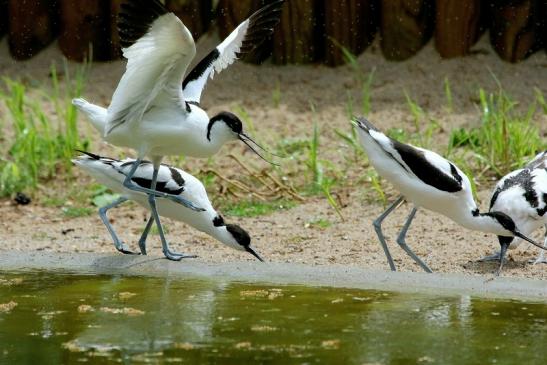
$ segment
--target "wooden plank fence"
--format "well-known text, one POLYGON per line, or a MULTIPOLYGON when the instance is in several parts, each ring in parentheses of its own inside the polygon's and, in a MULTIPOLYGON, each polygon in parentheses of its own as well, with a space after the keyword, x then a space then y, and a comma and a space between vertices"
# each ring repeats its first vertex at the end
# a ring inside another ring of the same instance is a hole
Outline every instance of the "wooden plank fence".
MULTIPOLYGON (((547 0, 307 0, 287 0, 284 6, 281 21, 272 38, 245 60, 258 63, 271 55, 274 63, 323 63, 333 66, 344 63, 345 59, 341 46, 356 55, 362 53, 378 36, 384 57, 391 60, 403 60, 413 56, 434 36, 435 48, 443 58, 465 56, 483 33, 489 29, 492 47, 502 59, 511 62, 518 62, 547 45, 547 0)), ((18 60, 29 59, 58 38, 58 46, 67 58, 80 61, 91 55, 94 60, 105 61, 121 57, 116 26, 116 17, 122 0, 0 0, 0 38, 7 36, 11 55, 18 60)), ((165 0, 165 5, 179 16, 197 39, 209 30, 214 22, 220 36, 224 37, 253 12, 271 0, 219 0, 214 10, 212 0, 165 0)))

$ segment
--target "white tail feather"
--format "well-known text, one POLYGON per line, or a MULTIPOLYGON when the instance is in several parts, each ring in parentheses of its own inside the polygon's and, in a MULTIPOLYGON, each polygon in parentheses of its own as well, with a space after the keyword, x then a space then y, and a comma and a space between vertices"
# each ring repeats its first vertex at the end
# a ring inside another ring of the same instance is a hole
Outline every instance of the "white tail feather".
POLYGON ((85 114, 96 130, 97 129, 103 136, 106 123, 107 109, 90 103, 83 99, 79 98, 80 99, 73 99, 72 104, 78 108, 78 110, 85 114))

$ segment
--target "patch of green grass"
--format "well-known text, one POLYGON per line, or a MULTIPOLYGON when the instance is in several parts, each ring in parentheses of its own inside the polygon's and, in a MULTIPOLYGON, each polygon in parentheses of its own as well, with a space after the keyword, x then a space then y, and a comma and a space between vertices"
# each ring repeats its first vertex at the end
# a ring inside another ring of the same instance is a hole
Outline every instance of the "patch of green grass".
POLYGON ((375 170, 368 170, 368 172, 367 176, 371 185, 372 189, 377 195, 378 199, 381 201, 384 206, 387 204, 387 197, 385 191, 383 190, 380 177, 375 170))
POLYGON ((22 82, 4 78, 4 91, 0 95, 0 101, 4 103, 8 111, 7 115, 1 116, 3 126, 10 125, 14 135, 9 144, 0 150, 0 197, 5 196, 28 189, 35 189, 40 181, 50 179, 54 177, 61 178, 70 175, 72 165, 70 160, 73 156, 75 149, 88 149, 89 141, 79 137, 77 125, 77 113, 75 108, 71 103, 71 99, 80 95, 85 78, 87 67, 83 66, 77 70, 75 77, 72 79, 66 64, 64 77, 66 86, 61 92, 56 69, 52 66, 51 79, 53 92, 48 94, 43 93, 43 99, 37 98, 31 99, 27 97, 27 88, 22 82), (52 120, 44 110, 53 107, 57 120, 52 120))
POLYGON ((320 218, 311 221, 307 223, 307 226, 315 228, 324 229, 326 229, 332 226, 334 224, 330 221, 326 219, 320 218))
POLYGON ((308 149, 309 145, 308 141, 301 139, 282 139, 278 144, 276 150, 277 154, 283 157, 289 157, 295 154, 302 154, 308 149))
POLYGON ((320 144, 319 129, 317 123, 314 123, 313 132, 312 138, 310 139, 308 147, 308 157, 306 162, 309 171, 311 171, 313 179, 313 184, 317 186, 321 186, 323 182, 323 167, 319 158, 319 142, 320 144))
POLYGON ((96 212, 96 209, 88 207, 64 207, 62 210, 64 216, 70 218, 75 218, 88 216, 96 212))
POLYGON ((417 132, 420 130, 420 126, 422 121, 422 119, 425 113, 421 107, 410 97, 406 90, 405 89, 404 94, 406 99, 407 105, 413 117, 413 119, 414 125, 417 132))
POLYGON ((198 177, 198 179, 202 182, 206 189, 215 186, 217 180, 217 176, 213 173, 209 172, 210 173, 200 173, 198 177))
MULTIPOLYGON (((352 53, 349 49, 340 44, 336 39, 330 38, 334 45, 342 51, 344 58, 356 75, 359 85, 361 85, 361 112, 364 116, 368 116, 371 110, 371 89, 374 79, 374 75, 377 69, 373 68, 367 75, 362 69, 357 59, 356 55, 352 53)), ((348 117, 353 118, 353 109, 354 101, 352 96, 348 92, 348 101, 350 108, 348 108, 348 112, 352 113, 348 117)))
POLYGON ((363 115, 368 116, 370 113, 372 108, 371 99, 371 88, 373 83, 374 77, 376 70, 374 67, 371 72, 361 82, 362 87, 361 90, 361 107, 363 115))
POLYGON ((245 108, 239 105, 234 108, 236 114, 242 121, 244 125, 244 130, 248 131, 247 134, 255 140, 260 146, 264 147, 266 151, 263 151, 269 154, 267 151, 271 151, 270 146, 260 139, 260 133, 257 134, 254 123, 251 117, 245 108))
POLYGON ((536 101, 538 102, 542 109, 544 114, 547 115, 547 103, 543 94, 541 90, 537 88, 534 89, 536 97, 536 101))
POLYGON ((431 148, 433 134, 440 130, 440 125, 437 120, 429 116, 429 114, 424 111, 421 106, 416 103, 405 90, 404 94, 410 111, 412 115, 415 128, 415 132, 408 138, 408 142, 423 148, 431 148))
POLYGON ((50 196, 42 199, 41 202, 44 206, 50 207, 54 207, 58 208, 63 206, 66 201, 67 200, 62 197, 56 196, 50 196))
POLYGON ((486 170, 491 171, 496 177, 500 177, 523 165, 537 153, 547 147, 546 143, 542 141, 538 128, 533 122, 533 117, 535 113, 535 103, 531 104, 526 111, 516 109, 517 103, 513 100, 500 88, 496 93, 487 93, 484 89, 480 89, 479 96, 481 111, 481 123, 479 127, 468 129, 456 129, 451 132, 448 154, 453 155, 455 149, 463 147, 472 152, 475 158, 478 171, 486 170))
MULTIPOLYGON (((335 210, 342 220, 345 218, 341 215, 341 211, 331 193, 331 188, 336 181, 336 178, 326 176, 324 166, 330 167, 329 171, 333 171, 333 164, 329 161, 319 159, 320 131, 317 122, 314 121, 313 135, 309 142, 308 153, 306 164, 312 176, 311 192, 319 192, 323 194, 331 206, 335 210)), ((315 116, 315 108, 311 104, 312 112, 315 116)))
POLYGON ((444 90, 447 104, 447 108, 448 112, 453 112, 453 100, 451 86, 448 77, 445 77, 444 82, 444 90))
POLYGON ((354 99, 352 94, 351 91, 347 90, 346 93, 347 97, 346 108, 347 118, 351 120, 356 117, 354 110, 354 99))
POLYGON ((272 202, 252 201, 239 201, 225 206, 222 210, 225 214, 229 216, 244 217, 254 217, 259 216, 268 215, 274 212, 281 210, 289 209, 297 205, 292 201, 276 201, 272 202))
MULTIPOLYGON (((156 224, 155 224, 151 227, 150 232, 150 234, 153 235, 159 236, 159 232, 158 228, 156 224)), ((162 225, 162 227, 164 234, 169 234, 169 226, 167 225, 162 225)))
POLYGON ((394 139, 402 143, 406 143, 410 141, 411 139, 407 131, 401 128, 391 128, 386 131, 386 135, 389 137, 394 139))
POLYGON ((364 160, 364 152, 359 139, 357 132, 356 126, 352 124, 350 133, 345 133, 337 129, 334 130, 335 134, 350 147, 353 152, 353 162, 359 163, 357 162, 364 160))
POLYGON ((282 95, 281 88, 279 80, 277 80, 276 83, 276 85, 272 92, 272 101, 275 108, 279 108, 279 107, 281 100, 282 95))

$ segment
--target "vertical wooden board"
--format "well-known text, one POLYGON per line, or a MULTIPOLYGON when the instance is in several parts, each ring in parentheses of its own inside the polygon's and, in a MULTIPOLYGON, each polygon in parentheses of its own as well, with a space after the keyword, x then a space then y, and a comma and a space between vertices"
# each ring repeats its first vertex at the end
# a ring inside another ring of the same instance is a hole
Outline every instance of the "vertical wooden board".
POLYGON ((110 3, 109 28, 110 36, 109 48, 111 56, 111 59, 118 59, 122 57, 122 54, 120 42, 120 38, 118 32, 117 25, 118 15, 120 11, 122 2, 126 0, 111 0, 110 3))
POLYGON ((538 48, 543 48, 547 52, 547 0, 542 1, 537 1, 539 2, 537 10, 536 10, 538 14, 537 19, 537 29, 536 33, 539 33, 538 39, 539 45, 538 43, 538 48))
POLYGON ((436 0, 436 11, 435 46, 440 55, 445 58, 457 57, 466 55, 469 51, 471 47, 478 39, 482 29, 481 18, 481 0, 436 0))
POLYGON ((168 9, 173 12, 179 17, 192 33, 193 36, 196 40, 207 31, 210 25, 212 17, 212 0, 166 0, 165 4, 168 9))
POLYGON ((541 14, 542 20, 542 32, 544 36, 543 37, 543 45, 545 49, 546 53, 547 51, 547 1, 542 2, 542 10, 541 14))
POLYGON ((94 1, 84 0, 60 0, 60 8, 61 30, 59 41, 59 45, 64 55, 69 59, 81 61, 91 56, 94 60, 105 61, 111 59, 110 40, 110 0, 98 0, 94 1))
MULTIPOLYGON (((266 4, 270 3, 274 0, 219 0, 217 8, 217 22, 220 39, 225 39, 240 23, 244 21, 256 11, 266 4)), ((244 56, 243 60, 247 62, 258 63, 262 62, 272 54, 272 41, 271 39, 264 42, 252 52, 244 56)))
POLYGON ((54 40, 57 32, 57 24, 58 4, 57 0, 8 0, 8 27, 9 47, 11 55, 16 59, 21 60, 29 59, 35 55, 54 40))
POLYGON ((220 37, 223 39, 227 37, 235 28, 255 11, 259 9, 261 4, 261 0, 219 0, 217 8, 217 23, 220 37))
POLYGON ((490 34, 491 43, 498 54, 502 59, 511 62, 517 62, 523 60, 535 51, 541 47, 543 35, 542 30, 542 21, 540 11, 540 2, 543 0, 505 0, 501 1, 491 1, 489 11, 491 15, 490 34))
POLYGON ((391 60, 403 60, 407 59, 418 52, 427 42, 431 38, 434 22, 434 0, 381 0, 381 22, 380 29, 382 50, 385 57, 391 60))
POLYGON ((355 55, 357 55, 364 51, 372 42, 377 31, 380 5, 378 0, 343 0, 339 1, 325 1, 324 8, 325 31, 326 37, 326 49, 325 62, 329 65, 334 66, 342 64, 346 61, 341 47, 345 48, 355 55))
POLYGON ((8 0, 0 0, 0 40, 5 35, 8 29, 8 0))
POLYGON ((278 64, 297 63, 301 64, 315 62, 320 60, 324 53, 324 25, 321 18, 322 2, 318 2, 313 0, 290 0, 285 3, 281 17, 281 21, 274 32, 274 38, 273 61, 278 64))

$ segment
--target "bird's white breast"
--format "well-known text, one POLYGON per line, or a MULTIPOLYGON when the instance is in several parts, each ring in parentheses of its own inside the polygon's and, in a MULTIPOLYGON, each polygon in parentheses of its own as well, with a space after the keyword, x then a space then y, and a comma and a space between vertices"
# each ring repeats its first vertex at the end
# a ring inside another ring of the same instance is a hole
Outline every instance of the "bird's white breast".
POLYGON ((207 114, 200 107, 192 106, 190 114, 180 108, 153 108, 144 114, 142 121, 138 123, 124 123, 113 130, 104 140, 115 145, 133 148, 143 155, 153 156, 180 155, 195 157, 209 157, 218 151, 221 146, 214 145, 207 138, 207 128, 209 121, 207 114))

